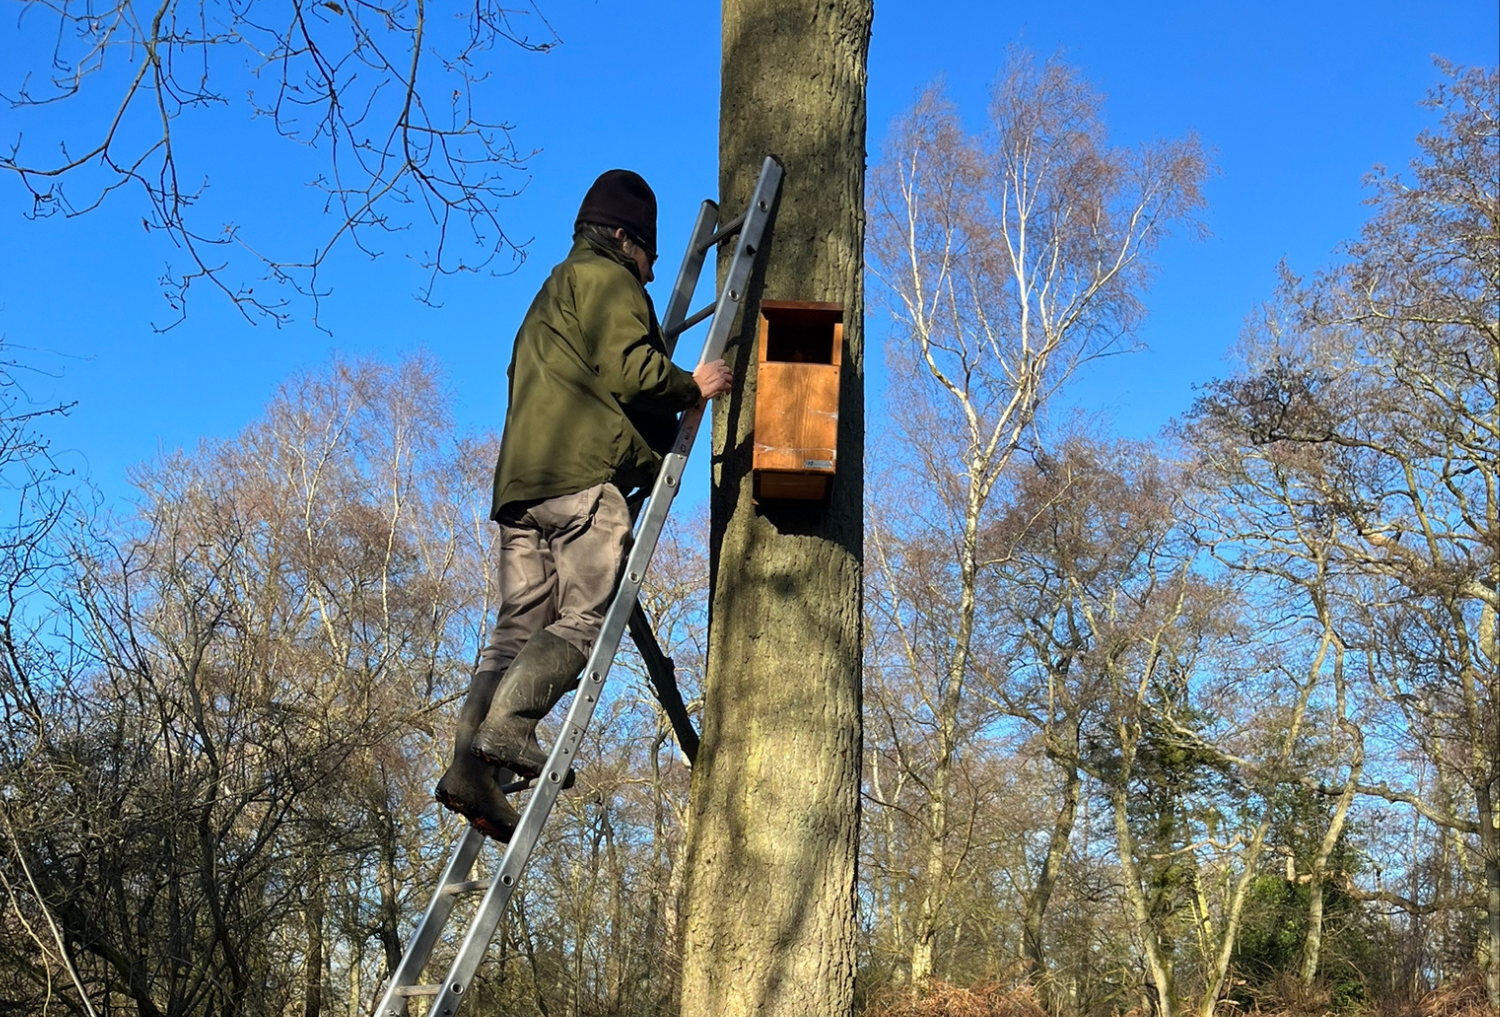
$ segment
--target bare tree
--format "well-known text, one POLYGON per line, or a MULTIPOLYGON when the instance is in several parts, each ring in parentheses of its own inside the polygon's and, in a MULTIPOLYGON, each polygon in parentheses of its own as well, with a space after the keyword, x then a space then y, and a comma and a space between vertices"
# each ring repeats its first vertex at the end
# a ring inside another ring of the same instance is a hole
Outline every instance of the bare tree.
MULTIPOLYGON (((1074 435, 1054 453, 1016 470, 1015 492, 994 529, 1010 543, 1009 564, 982 589, 983 604, 1013 628, 1012 646, 977 650, 978 691, 1037 732, 1060 773, 1059 809, 1039 865, 1032 896, 1051 893, 1068 846, 1084 770, 1101 788, 1112 823, 1124 902, 1134 917, 1150 1007, 1163 1015, 1180 1012, 1183 996, 1198 994, 1197 1013, 1212 1017, 1225 988, 1248 894, 1275 812, 1268 807, 1246 816, 1252 795, 1270 803, 1298 744, 1320 669, 1300 680, 1243 649, 1240 588, 1204 574, 1182 521, 1186 471, 1143 443, 1099 441, 1074 435)), ((1028 899, 1028 958, 1038 954, 1038 904, 1028 899)))
POLYGON ((428 793, 424 729, 467 667, 486 578, 481 547, 468 540, 463 499, 448 497, 446 476, 481 490, 483 465, 456 469, 431 368, 416 361, 400 369, 344 365, 286 386, 262 422, 240 438, 165 458, 140 472, 141 516, 72 538, 76 567, 53 624, 71 626, 41 643, 72 647, 72 671, 47 673, 55 699, 37 719, 35 754, 4 759, 8 818, 35 884, 30 891, 53 910, 95 1000, 127 1000, 141 1014, 301 1012, 309 1017, 342 1008, 329 976, 335 958, 360 957, 372 936, 396 949, 410 876, 439 861, 429 856, 430 823, 419 821, 428 793), (337 887, 355 887, 357 921, 335 924, 337 887))
POLYGON ((499 216, 499 202, 522 187, 526 154, 513 143, 510 125, 488 112, 487 66, 498 46, 543 52, 558 40, 533 3, 511 8, 502 0, 480 0, 455 16, 432 17, 425 0, 249 0, 162 0, 153 4, 135 0, 23 0, 13 31, 25 41, 12 49, 36 54, 35 65, 10 68, 5 95, 16 123, 9 149, 0 160, 30 194, 32 216, 80 216, 127 189, 140 195, 143 227, 164 233, 187 265, 168 269, 163 283, 179 322, 191 288, 201 281, 226 296, 244 316, 288 321, 293 307, 287 292, 311 299, 314 312, 326 290, 318 275, 330 254, 344 240, 372 257, 413 227, 422 226, 407 248, 429 274, 420 295, 428 300, 439 275, 485 269, 498 257, 520 255, 499 216), (211 146, 201 128, 219 108, 236 108, 236 94, 249 96, 241 111, 247 120, 263 119, 281 137, 309 150, 328 225, 309 251, 291 253, 285 241, 246 226, 238 214, 206 205, 211 146), (55 117, 76 107, 103 115, 55 117))
MULTIPOLYGON (((1286 273, 1277 298, 1246 337, 1244 373, 1213 385, 1195 413, 1200 425, 1237 447, 1241 473, 1278 495, 1289 519, 1319 534, 1331 567, 1349 579, 1338 613, 1339 639, 1375 659, 1367 690, 1388 705, 1392 734, 1432 767, 1436 787, 1356 782, 1355 791, 1414 811, 1455 838, 1475 860, 1486 929, 1476 954, 1493 1005, 1500 1005, 1500 684, 1500 647, 1496 636, 1500 577, 1500 417, 1500 235, 1494 167, 1500 159, 1500 79, 1494 69, 1443 68, 1450 78, 1427 101, 1443 117, 1439 129, 1422 133, 1409 180, 1376 172, 1372 218, 1338 265, 1307 283, 1286 273)), ((1265 544, 1264 534, 1242 536, 1265 544)))
POLYGON ((870 199, 870 263, 885 292, 897 328, 891 351, 891 384, 903 393, 893 407, 910 471, 932 500, 920 522, 952 557, 942 585, 944 635, 933 662, 910 653, 911 677, 928 691, 931 738, 922 761, 928 775, 926 886, 912 932, 911 975, 919 983, 933 974, 933 946, 949 885, 952 826, 949 793, 976 628, 976 593, 984 572, 999 563, 981 554, 980 535, 989 517, 991 501, 1012 459, 1032 438, 1042 407, 1083 364, 1126 348, 1142 314, 1140 299, 1154 248, 1173 225, 1194 228, 1206 162, 1193 137, 1132 151, 1108 147, 1100 98, 1075 70, 1054 59, 1040 63, 1016 51, 996 83, 986 132, 966 136, 951 105, 935 87, 924 92, 911 112, 897 122, 873 178, 870 199))
POLYGON ((15 946, 11 957, 1 960, 4 998, 35 1010, 54 998, 74 1012, 92 1016, 94 1011, 62 926, 38 887, 38 878, 13 819, 11 804, 18 792, 8 767, 33 764, 46 753, 46 721, 67 703, 54 681, 73 664, 67 645, 50 645, 46 637, 50 586, 66 575, 66 561, 58 553, 54 538, 66 524, 74 502, 65 471, 53 457, 50 444, 40 428, 45 419, 67 411, 68 405, 36 406, 23 384, 29 368, 0 342, 6 357, 0 364, 0 486, 7 520, 0 527, 0 706, 5 722, 0 727, 0 903, 0 928, 15 946))
POLYGON ((1325 511, 1322 497, 1296 480, 1303 452, 1283 444, 1245 444, 1242 431, 1221 431, 1207 418, 1198 418, 1186 428, 1186 436, 1196 452, 1193 514, 1196 536, 1224 565, 1256 579, 1257 598, 1264 606, 1262 640, 1278 647, 1281 662, 1303 661, 1306 682, 1333 684, 1332 726, 1316 769, 1281 776, 1322 789, 1337 786, 1337 795, 1311 858, 1299 858, 1290 845, 1280 845, 1293 872, 1304 868, 1308 884, 1307 929, 1297 976, 1305 992, 1313 987, 1321 958, 1326 883, 1330 879, 1329 861, 1345 830, 1363 773, 1365 752, 1358 697, 1351 702, 1349 661, 1362 656, 1347 645, 1346 605, 1365 596, 1357 577, 1345 574, 1338 549, 1347 538, 1341 521, 1325 511), (1341 736, 1346 748, 1329 744, 1341 736), (1345 763, 1342 780, 1336 774, 1345 763))

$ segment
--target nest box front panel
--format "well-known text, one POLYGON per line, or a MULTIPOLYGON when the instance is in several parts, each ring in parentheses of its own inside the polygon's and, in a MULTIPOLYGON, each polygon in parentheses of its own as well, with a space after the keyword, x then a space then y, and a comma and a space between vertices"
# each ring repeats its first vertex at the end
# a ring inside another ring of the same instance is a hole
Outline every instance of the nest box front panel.
POLYGON ((839 386, 843 333, 841 304, 765 300, 761 306, 753 458, 756 491, 759 497, 813 500, 825 497, 837 466, 839 386))
POLYGON ((830 365, 767 362, 760 365, 757 386, 757 403, 753 468, 760 470, 779 470, 833 474, 837 457, 839 367, 830 365))

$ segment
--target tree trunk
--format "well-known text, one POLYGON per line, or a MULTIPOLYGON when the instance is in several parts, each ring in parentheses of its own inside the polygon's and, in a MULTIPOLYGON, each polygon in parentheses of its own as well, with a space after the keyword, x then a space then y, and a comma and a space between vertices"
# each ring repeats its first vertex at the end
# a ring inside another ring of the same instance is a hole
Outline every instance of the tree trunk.
MULTIPOLYGON (((1481 959, 1489 1005, 1500 1012, 1500 822, 1495 795, 1500 789, 1500 751, 1495 748, 1500 739, 1500 683, 1493 678, 1500 665, 1500 612, 1487 603, 1481 606, 1477 635, 1476 672, 1488 671, 1490 678, 1486 681, 1477 675, 1473 683, 1477 691, 1475 717, 1481 734, 1475 739, 1476 807, 1479 830, 1480 854, 1483 860, 1486 909, 1487 956, 1481 959)), ((1491 569, 1491 581, 1500 580, 1500 566, 1491 569)), ((1494 512, 1490 516, 1493 525, 1494 512)))
POLYGON ((748 202, 764 154, 778 154, 787 169, 778 210, 763 242, 763 266, 749 285, 741 321, 727 355, 736 375, 736 394, 715 404, 711 623, 700 755, 693 771, 686 867, 682 1014, 687 1017, 846 1015, 852 1010, 857 926, 855 890, 859 813, 863 453, 863 213, 866 57, 872 14, 870 0, 724 0, 719 188, 726 213, 737 213, 748 202), (836 301, 845 307, 837 475, 828 504, 798 509, 753 504, 750 473, 755 387, 756 321, 761 298, 836 301))
POLYGON ((1127 785, 1133 752, 1127 750, 1122 775, 1109 792, 1113 813, 1118 855, 1122 879, 1138 932, 1146 966, 1147 1010, 1159 1017, 1176 1017, 1176 990, 1174 964, 1169 951, 1163 949, 1143 888, 1141 874, 1136 864, 1134 837, 1129 827, 1127 808, 1127 785))
POLYGON ((933 762, 930 790, 927 858, 925 868, 926 884, 916 923, 910 964, 912 985, 924 985, 935 975, 934 948, 941 911, 948 897, 951 877, 948 868, 950 783, 958 739, 958 714, 970 656, 975 612, 977 579, 976 550, 982 500, 976 475, 971 472, 960 562, 960 597, 957 630, 947 668, 947 679, 934 719, 938 744, 937 759, 933 762))
POLYGON ((1486 928, 1488 944, 1488 956, 1481 958, 1488 997, 1492 1006, 1500 1009, 1500 831, 1496 827, 1496 811, 1488 786, 1482 783, 1476 788, 1481 854, 1483 858, 1486 908, 1486 928))
POLYGON ((348 1017, 358 1017, 363 1013, 362 986, 362 967, 364 955, 363 944, 357 944, 353 952, 353 956, 347 972, 347 981, 348 1017))
MULTIPOLYGON (((1207 972, 1207 980, 1198 1011, 1199 1017, 1215 1017, 1224 987, 1229 977, 1229 971, 1235 948, 1238 942, 1243 919, 1243 909, 1248 890, 1259 869, 1259 860, 1271 822, 1269 816, 1258 825, 1245 853, 1243 868, 1235 884, 1219 937, 1209 937, 1209 942, 1214 948, 1211 970, 1207 972)), ((1205 906, 1203 913, 1206 922, 1207 911, 1205 906)))
MULTIPOLYGON (((1052 1009, 1052 982, 1047 964, 1043 935, 1043 921, 1062 866, 1066 860, 1071 834, 1075 823, 1082 781, 1075 756, 1057 760, 1064 778, 1060 805, 1049 839, 1048 850, 1032 891, 1026 895, 1023 917, 1023 949, 1029 980, 1037 989, 1043 1008, 1052 1009)), ((1070 732, 1070 749, 1076 753, 1078 730, 1074 726, 1070 732)))
POLYGON ((321 1017, 323 1000, 324 950, 325 888, 321 872, 315 864, 311 872, 304 917, 306 924, 307 948, 304 960, 303 983, 304 998, 303 1017, 321 1017))
POLYGON ((924 869, 926 878, 916 919, 909 964, 910 979, 913 986, 922 986, 929 982, 935 973, 934 950, 940 910, 946 895, 947 882, 946 867, 947 814, 950 761, 941 757, 934 767, 928 810, 928 839, 924 869))
POLYGON ((1308 920, 1299 973, 1299 982, 1306 989, 1313 985, 1320 965, 1324 919, 1325 887, 1328 863, 1343 831, 1362 773, 1364 750, 1362 733, 1358 725, 1348 721, 1345 709, 1345 692, 1341 673, 1336 675, 1339 727, 1351 738, 1353 755, 1344 789, 1337 800, 1327 829, 1312 862, 1309 889, 1308 920))

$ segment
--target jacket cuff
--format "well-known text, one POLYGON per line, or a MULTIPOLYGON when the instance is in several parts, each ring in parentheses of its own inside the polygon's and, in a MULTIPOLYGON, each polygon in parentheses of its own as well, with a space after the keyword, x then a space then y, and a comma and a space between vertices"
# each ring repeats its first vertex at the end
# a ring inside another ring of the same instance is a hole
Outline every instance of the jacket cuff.
POLYGON ((673 364, 671 395, 678 404, 677 409, 686 409, 694 405, 698 402, 700 391, 692 372, 688 371, 673 364))

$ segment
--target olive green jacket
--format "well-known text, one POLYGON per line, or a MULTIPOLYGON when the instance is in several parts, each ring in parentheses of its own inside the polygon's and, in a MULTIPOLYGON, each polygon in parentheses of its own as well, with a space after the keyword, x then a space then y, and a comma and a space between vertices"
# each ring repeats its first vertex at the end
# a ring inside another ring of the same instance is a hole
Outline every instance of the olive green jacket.
POLYGON ((700 391, 691 373, 670 362, 648 294, 625 255, 580 238, 542 286, 517 332, 509 373, 509 402, 493 489, 492 518, 498 518, 507 505, 570 494, 609 480, 627 491, 652 482, 675 429, 672 416, 697 402, 700 391))

